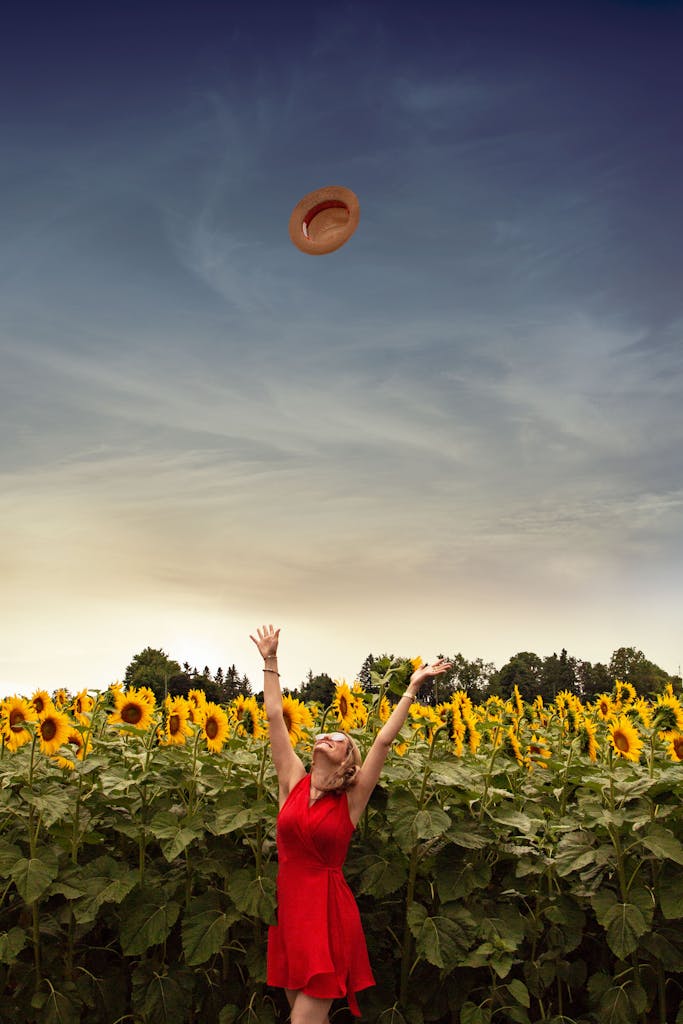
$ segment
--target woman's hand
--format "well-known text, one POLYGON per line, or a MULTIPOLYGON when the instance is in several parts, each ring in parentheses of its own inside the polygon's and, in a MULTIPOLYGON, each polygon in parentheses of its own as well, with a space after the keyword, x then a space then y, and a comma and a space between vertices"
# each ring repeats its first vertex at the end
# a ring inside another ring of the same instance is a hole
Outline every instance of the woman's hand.
POLYGON ((430 679, 447 671, 452 667, 452 663, 447 660, 442 658, 431 665, 423 665, 413 672, 411 676, 409 685, 412 692, 416 693, 427 679, 430 679))
POLYGON ((265 661, 269 657, 276 656, 278 647, 280 629, 275 630, 272 624, 268 626, 265 625, 257 629, 258 639, 252 635, 250 637, 257 647, 265 661))

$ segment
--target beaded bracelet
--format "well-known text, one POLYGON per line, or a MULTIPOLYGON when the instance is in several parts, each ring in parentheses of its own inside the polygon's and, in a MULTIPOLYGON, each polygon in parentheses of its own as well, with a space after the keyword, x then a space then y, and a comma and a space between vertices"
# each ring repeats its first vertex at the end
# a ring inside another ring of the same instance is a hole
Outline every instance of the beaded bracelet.
POLYGON ((404 692, 401 696, 400 700, 401 699, 408 699, 412 702, 416 699, 416 695, 407 693, 408 692, 404 692))
POLYGON ((263 672, 264 670, 264 673, 274 674, 279 677, 280 677, 280 673, 275 670, 266 668, 264 667, 263 672))

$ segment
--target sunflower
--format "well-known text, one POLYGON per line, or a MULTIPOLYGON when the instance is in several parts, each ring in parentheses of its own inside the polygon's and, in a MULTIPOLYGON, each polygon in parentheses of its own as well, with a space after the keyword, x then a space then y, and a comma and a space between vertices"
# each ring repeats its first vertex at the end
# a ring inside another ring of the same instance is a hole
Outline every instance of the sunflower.
POLYGON ((87 743, 82 733, 77 729, 72 727, 69 732, 65 745, 73 747, 75 755, 79 760, 84 760, 85 756, 90 752, 91 744, 89 737, 87 743))
POLYGON ((596 727, 590 719, 584 717, 580 724, 577 733, 581 753, 589 757, 592 762, 597 761, 598 751, 596 727))
POLYGON ((356 702, 350 689, 345 681, 335 683, 335 696, 332 703, 332 710, 336 714, 337 722, 341 730, 346 732, 355 727, 357 723, 356 702))
POLYGON ((639 762, 643 742, 632 722, 623 714, 621 717, 612 721, 609 726, 609 733, 613 749, 620 756, 628 760, 639 762))
POLYGON ((391 705, 386 696, 383 696, 378 709, 378 714, 381 721, 386 722, 390 716, 392 710, 391 705))
POLYGON ((39 715, 37 732, 40 742, 41 751, 48 755, 53 755, 59 750, 61 746, 67 743, 71 724, 66 714, 54 708, 47 708, 39 715))
POLYGON ((450 732, 453 742, 453 754, 457 757, 461 757, 464 751, 464 739, 465 727, 461 718, 453 716, 450 732))
POLYGON ((229 710, 229 716, 238 736, 248 736, 258 740, 267 733, 264 726, 262 713, 254 696, 247 697, 239 695, 229 710))
POLYGON ((653 727, 659 730, 667 732, 672 731, 683 731, 683 710, 679 701, 672 693, 665 693, 659 695, 656 702, 652 722, 653 727))
POLYGON ((634 722, 641 725, 646 728, 650 728, 652 723, 652 714, 649 702, 642 698, 638 698, 628 705, 625 709, 625 714, 634 722))
POLYGON ((524 760, 519 742, 517 736, 513 727, 509 727, 506 731, 503 738, 503 744, 505 751, 509 756, 514 757, 519 765, 523 764, 524 760))
POLYGON ((52 699, 46 690, 36 690, 32 696, 30 702, 38 715, 39 715, 46 709, 54 706, 52 699))
POLYGON ((160 741, 162 745, 183 745, 188 737, 192 736, 192 730, 190 724, 190 711, 188 701, 181 696, 172 697, 168 696, 164 700, 165 722, 164 727, 161 731, 160 741))
POLYGON ((87 689, 84 689, 74 698, 71 709, 77 721, 84 725, 89 725, 89 719, 85 716, 92 711, 95 703, 94 699, 88 694, 87 689))
POLYGON ((141 730, 147 730, 152 722, 152 708, 146 698, 140 696, 140 692, 133 687, 124 692, 119 689, 113 689, 115 711, 109 715, 108 720, 110 724, 132 726, 141 730))
POLYGON ((4 737, 6 747, 13 752, 26 743, 32 738, 29 730, 24 728, 24 723, 35 723, 39 717, 31 703, 20 697, 13 696, 5 699, 0 706, 0 730, 4 737))
POLYGON ((683 735, 679 732, 670 732, 667 737, 669 755, 674 762, 683 762, 683 735))
POLYGON ((529 742, 527 746, 526 756, 527 762, 530 768, 537 766, 543 768, 548 768, 547 760, 551 757, 551 752, 547 747, 546 742, 534 734, 529 742))
POLYGON ((221 707, 212 702, 206 702, 203 709, 201 723, 201 734, 206 742, 207 748, 211 753, 219 753, 228 737, 229 729, 229 723, 227 714, 221 707))
POLYGON ((58 688, 53 694, 52 701, 57 709, 61 710, 70 702, 71 698, 69 692, 64 688, 58 688))
POLYGON ((413 672, 417 671, 418 669, 422 667, 424 663, 422 658, 420 656, 416 656, 416 657, 409 659, 413 672))
POLYGON ((464 728, 463 733, 463 742, 469 749, 472 754, 476 754, 481 741, 481 734, 477 731, 476 722, 472 714, 465 713, 462 720, 464 728))
POLYGON ((597 714, 600 719, 605 722, 612 717, 614 711, 612 697, 608 694, 603 693, 603 694, 598 695, 594 706, 597 714))
MULTIPOLYGON (((282 703, 282 707, 284 719, 292 746, 296 746, 303 736, 305 729, 313 727, 313 719, 311 713, 304 703, 297 699, 289 696, 283 696, 282 703)), ((348 730, 342 726, 344 732, 348 730)))
POLYGON ((513 696, 515 711, 516 715, 521 718, 523 716, 524 708, 524 704, 517 684, 515 684, 513 688, 513 696))
POLYGON ((189 715, 191 721, 201 725, 202 716, 207 703, 204 691, 199 689, 191 689, 188 693, 187 699, 190 707, 189 715))
POLYGON ((618 680, 615 680, 613 692, 615 702, 620 708, 627 704, 632 703, 636 698, 636 692, 635 688, 631 683, 618 680))
POLYGON ((355 717, 355 723, 357 727, 363 726, 367 723, 368 717, 368 709, 364 699, 364 692, 357 682, 352 689, 353 708, 355 717))

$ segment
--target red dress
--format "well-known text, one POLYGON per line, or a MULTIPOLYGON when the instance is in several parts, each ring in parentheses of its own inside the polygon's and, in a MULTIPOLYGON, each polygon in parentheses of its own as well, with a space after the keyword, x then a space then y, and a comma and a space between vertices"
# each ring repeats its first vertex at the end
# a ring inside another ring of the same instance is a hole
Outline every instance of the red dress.
POLYGON ((354 993, 374 984, 357 905, 341 870, 354 828, 349 816, 346 792, 326 794, 309 807, 310 775, 306 775, 291 791, 278 815, 277 836, 279 867, 277 885, 278 904, 277 923, 269 929, 267 973, 268 985, 302 991, 309 996, 324 999, 346 996, 352 1013, 361 1016, 354 993))

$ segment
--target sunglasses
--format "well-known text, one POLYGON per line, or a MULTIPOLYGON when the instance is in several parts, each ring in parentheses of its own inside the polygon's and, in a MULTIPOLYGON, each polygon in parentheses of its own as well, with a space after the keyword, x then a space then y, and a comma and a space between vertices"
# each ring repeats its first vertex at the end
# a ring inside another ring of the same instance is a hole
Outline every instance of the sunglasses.
POLYGON ((344 733, 338 732, 328 733, 320 734, 315 737, 315 742, 325 739, 331 740, 335 742, 348 742, 348 737, 344 733))

